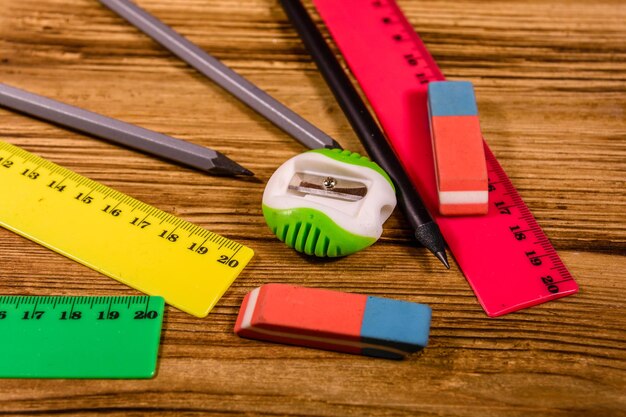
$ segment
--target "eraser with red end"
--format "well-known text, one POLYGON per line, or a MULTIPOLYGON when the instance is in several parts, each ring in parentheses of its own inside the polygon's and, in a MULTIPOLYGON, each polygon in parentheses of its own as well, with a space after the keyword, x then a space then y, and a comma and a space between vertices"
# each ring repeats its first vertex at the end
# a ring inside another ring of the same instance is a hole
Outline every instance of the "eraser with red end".
POLYGON ((266 284, 248 293, 243 301, 235 327, 235 333, 242 337, 357 354, 394 359, 402 359, 410 353, 423 349, 427 345, 431 318, 431 309, 427 305, 391 299, 327 290, 280 284, 266 284))
POLYGON ((428 83, 428 102, 433 152, 436 174, 440 213, 444 215, 471 215, 486 214, 488 210, 488 182, 486 162, 475 97, 471 82, 458 82, 443 81, 428 83))

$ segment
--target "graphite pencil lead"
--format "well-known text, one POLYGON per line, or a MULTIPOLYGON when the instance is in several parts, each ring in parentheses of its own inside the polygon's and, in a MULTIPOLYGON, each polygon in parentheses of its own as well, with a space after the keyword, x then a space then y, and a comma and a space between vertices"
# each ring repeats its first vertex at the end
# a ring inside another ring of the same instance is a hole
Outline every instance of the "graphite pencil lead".
POLYGON ((329 149, 338 149, 343 150, 343 148, 338 142, 331 138, 331 140, 330 145, 326 145, 325 147, 329 149))
POLYGON ((440 251, 442 252, 437 252, 433 254, 442 262, 442 264, 448 269, 450 269, 450 267, 449 263, 447 259, 447 256, 445 251, 440 251))
POLYGON ((430 221, 419 226, 415 229, 415 237, 421 244, 435 255, 442 263, 446 268, 450 269, 445 250, 445 242, 436 223, 434 221, 430 221))
POLYGON ((222 154, 216 151, 217 156, 211 160, 213 166, 205 170, 213 175, 234 176, 240 175, 249 176, 254 176, 253 172, 243 167, 234 161, 222 154))

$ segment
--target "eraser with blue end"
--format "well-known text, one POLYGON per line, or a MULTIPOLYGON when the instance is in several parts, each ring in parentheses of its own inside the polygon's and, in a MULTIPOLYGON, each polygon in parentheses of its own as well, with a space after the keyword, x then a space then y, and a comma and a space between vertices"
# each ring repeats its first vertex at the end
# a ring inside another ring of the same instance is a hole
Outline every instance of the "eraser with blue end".
POLYGON ((482 133, 480 127, 474 90, 470 82, 443 81, 428 83, 428 102, 432 143, 436 174, 440 213, 444 215, 471 215, 486 214, 488 210, 488 180, 482 133))
POLYGON ((427 305, 404 301, 335 291, 282 284, 266 284, 247 294, 242 304, 235 328, 235 333, 242 337, 370 356, 394 359, 401 359, 412 353, 422 349, 428 344, 431 316, 431 309, 427 305))
POLYGON ((428 100, 430 113, 431 117, 444 116, 478 116, 478 111, 472 83, 465 81, 434 81, 429 83, 428 88, 428 100))

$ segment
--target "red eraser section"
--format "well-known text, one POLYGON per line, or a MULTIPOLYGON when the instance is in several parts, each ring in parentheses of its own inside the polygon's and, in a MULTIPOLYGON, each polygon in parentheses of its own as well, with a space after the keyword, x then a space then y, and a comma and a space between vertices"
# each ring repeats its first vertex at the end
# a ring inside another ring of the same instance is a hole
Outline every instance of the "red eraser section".
POLYGON ((242 305, 235 328, 235 333, 242 337, 334 350, 352 353, 360 353, 360 348, 357 344, 360 340, 360 332, 367 299, 366 295, 344 293, 319 289, 299 287, 282 284, 266 284, 258 289, 258 293, 254 296, 254 291, 246 296, 242 305), (341 341, 348 344, 334 344, 333 341, 341 341), (251 301, 255 296, 257 301, 252 306, 251 301), (249 312, 250 307, 254 310, 249 312))
POLYGON ((440 204, 439 209, 440 213, 445 216, 460 216, 479 215, 483 215, 487 214, 488 210, 488 203, 478 203, 476 204, 440 204))
POLYGON ((437 116, 431 118, 431 130, 439 191, 487 191, 487 174, 486 161, 478 116, 437 116))

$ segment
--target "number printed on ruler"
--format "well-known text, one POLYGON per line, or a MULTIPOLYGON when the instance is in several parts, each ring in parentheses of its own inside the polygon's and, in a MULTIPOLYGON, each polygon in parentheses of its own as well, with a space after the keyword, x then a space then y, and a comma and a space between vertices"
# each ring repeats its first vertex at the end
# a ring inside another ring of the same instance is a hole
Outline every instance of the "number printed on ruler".
POLYGON ((5 227, 150 295, 162 295, 168 303, 197 316, 205 316, 253 256, 252 250, 242 245, 171 215, 4 142, 0 142, 0 183, 7 194, 6 203, 0 206, 0 225, 5 227))

